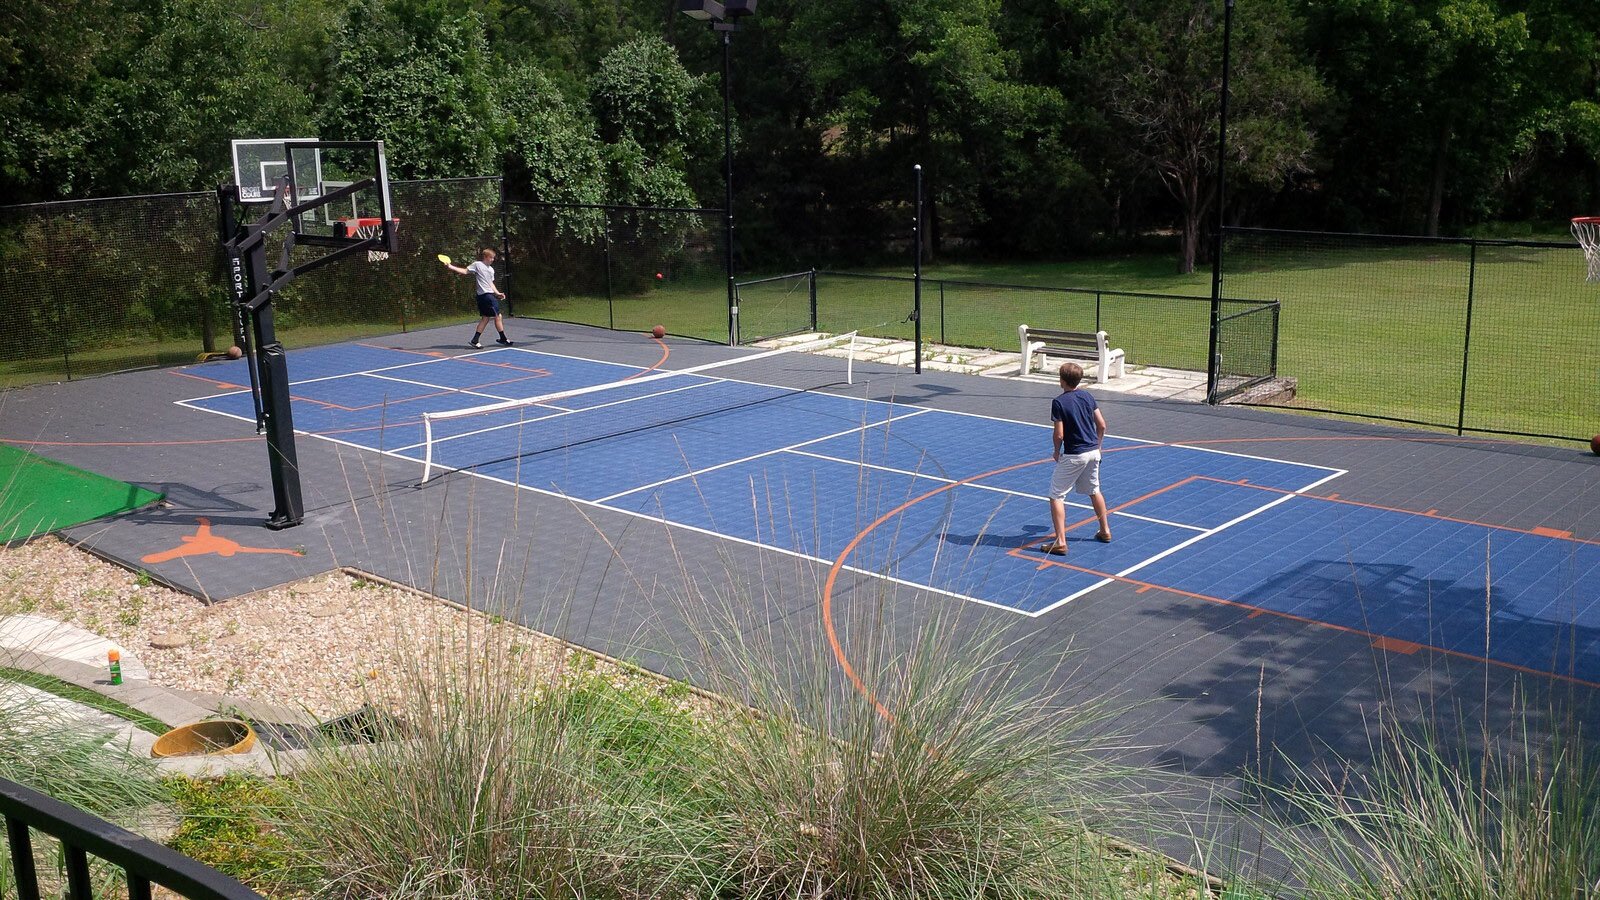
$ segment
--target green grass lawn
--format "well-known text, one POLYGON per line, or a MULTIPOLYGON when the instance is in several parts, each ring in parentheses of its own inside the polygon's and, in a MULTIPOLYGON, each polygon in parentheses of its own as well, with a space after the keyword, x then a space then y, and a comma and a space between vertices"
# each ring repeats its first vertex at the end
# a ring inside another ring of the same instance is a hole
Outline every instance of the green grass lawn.
MULTIPOLYGON (((1451 245, 1387 246, 1288 244, 1276 237, 1276 244, 1245 243, 1229 249, 1225 297, 1282 301, 1278 373, 1298 380, 1298 405, 1454 426, 1459 412, 1464 352, 1470 355, 1464 420, 1467 427, 1584 438, 1600 429, 1600 289, 1584 283, 1581 256, 1570 248, 1479 247, 1475 272, 1468 266, 1469 248, 1451 245), (1474 299, 1469 343, 1466 300, 1470 287, 1474 299)), ((1100 292, 1209 296, 1209 271, 1178 275, 1170 255, 1145 254, 1051 263, 969 263, 933 265, 924 272, 924 339, 962 346, 1012 350, 1018 324, 1085 330, 1102 327, 1133 364, 1204 369, 1209 309, 1205 301, 1116 296, 1100 292), (1082 293, 993 289, 960 282, 1080 289, 1082 293)), ((617 299, 569 297, 519 304, 518 313, 607 326, 642 330, 659 321, 673 334, 718 340, 727 330, 722 280, 709 277, 664 284, 646 293, 617 299)), ((818 277, 818 326, 823 330, 911 338, 912 287, 909 282, 822 275, 818 277)), ((807 328, 810 320, 810 290, 803 277, 741 288, 741 333, 747 340, 807 328)), ((909 276, 907 269, 867 269, 859 274, 909 276)))
MULTIPOLYGON (((1342 239, 1243 236, 1230 240, 1224 293, 1227 297, 1282 300, 1278 372, 1298 381, 1297 405, 1455 426, 1461 393, 1463 352, 1470 355, 1464 423, 1469 427, 1584 438, 1600 429, 1600 289, 1584 283, 1582 257, 1572 248, 1479 247, 1475 275, 1468 266, 1468 248, 1454 245, 1365 245, 1342 239), (1470 288, 1475 299, 1469 341, 1465 299, 1470 288)), ((1132 364, 1203 370, 1209 313, 1206 302, 1109 293, 1209 296, 1209 271, 1178 275, 1172 255, 1145 253, 1046 263, 953 263, 930 265, 924 273, 924 339, 967 347, 1012 350, 1018 325, 1106 331, 1132 364), (1004 290, 971 283, 1074 290, 1004 290)), ((642 332, 659 323, 675 336, 725 342, 729 325, 724 281, 718 272, 695 271, 633 281, 645 290, 629 290, 620 279, 613 296, 535 296, 514 287, 513 310, 520 315, 642 332)), ((911 283, 822 274, 817 283, 818 325, 822 330, 910 338, 911 283)), ((811 327, 808 280, 797 277, 741 288, 741 335, 746 342, 811 327)), ((200 349, 192 339, 73 351, 73 375, 143 366, 190 362, 200 349)), ((392 321, 285 327, 281 338, 290 349, 399 331, 392 321)), ((63 377, 62 357, 45 354, 33 359, 0 363, 0 387, 63 377)), ((465 322, 470 313, 409 320, 410 329, 465 322)), ((909 276, 909 267, 867 269, 858 274, 909 276)), ((753 271, 742 280, 782 273, 753 271)))

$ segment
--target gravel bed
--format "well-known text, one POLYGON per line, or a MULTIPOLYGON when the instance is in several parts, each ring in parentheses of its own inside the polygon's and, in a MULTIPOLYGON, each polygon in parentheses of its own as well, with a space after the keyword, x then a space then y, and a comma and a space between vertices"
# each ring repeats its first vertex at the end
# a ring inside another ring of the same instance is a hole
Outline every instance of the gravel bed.
MULTIPOLYGON (((573 651, 557 640, 405 590, 337 572, 260 593, 209 605, 190 595, 165 588, 52 536, 0 551, 0 616, 28 612, 73 624, 108 638, 143 660, 154 684, 277 704, 327 717, 348 712, 371 700, 391 698, 402 674, 417 669, 396 655, 423 646, 467 640, 486 628, 499 630, 519 646, 518 660, 530 683, 539 683, 568 666, 573 651)), ((654 677, 603 662, 583 667, 636 687, 665 692, 669 686, 654 677)), ((703 705, 677 690, 669 695, 690 707, 703 705)))

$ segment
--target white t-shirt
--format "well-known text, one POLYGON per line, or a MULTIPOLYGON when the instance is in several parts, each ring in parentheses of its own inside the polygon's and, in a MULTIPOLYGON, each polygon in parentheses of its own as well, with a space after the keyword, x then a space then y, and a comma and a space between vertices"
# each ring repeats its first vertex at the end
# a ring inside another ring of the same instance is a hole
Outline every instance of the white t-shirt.
POLYGON ((497 294, 494 284, 495 273, 491 265, 481 260, 477 260, 466 267, 468 272, 473 274, 476 279, 476 294, 497 294))

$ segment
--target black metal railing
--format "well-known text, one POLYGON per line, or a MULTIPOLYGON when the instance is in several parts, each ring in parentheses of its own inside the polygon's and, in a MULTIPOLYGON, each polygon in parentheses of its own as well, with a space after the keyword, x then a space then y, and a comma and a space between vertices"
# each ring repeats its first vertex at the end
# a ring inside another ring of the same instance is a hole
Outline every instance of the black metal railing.
POLYGON ((191 900, 262 900, 261 896, 240 882, 179 853, 55 799, 8 780, 0 779, 0 817, 4 818, 8 842, 11 874, 17 900, 42 900, 32 836, 34 830, 55 838, 60 843, 66 900, 93 900, 90 856, 120 868, 125 875, 129 900, 151 900, 153 885, 159 885, 191 900))
MULTIPOLYGON (((1221 402, 1277 375, 1278 303, 1274 300, 1227 297, 1220 300, 1224 342, 1215 359, 1208 359, 1211 298, 1196 295, 923 278, 921 318, 923 339, 957 347, 1005 349, 1015 347, 1018 324, 1085 332, 1104 331, 1138 364, 1206 373, 1214 365, 1223 377, 1211 402, 1221 402)), ((914 277, 819 270, 810 273, 813 297, 807 303, 798 290, 799 274, 769 280, 781 287, 787 283, 788 313, 770 318, 793 324, 808 312, 813 329, 836 333, 859 331, 862 335, 909 340, 915 336, 914 277)))
POLYGON ((1586 441, 1596 430, 1600 388, 1600 287, 1585 282, 1586 262, 1576 243, 1560 241, 1449 238, 1232 228, 1224 232, 1223 277, 1228 296, 1281 300, 1278 376, 1294 382, 1294 390, 1264 395, 1249 402, 1436 427, 1460 434, 1476 432, 1586 441))

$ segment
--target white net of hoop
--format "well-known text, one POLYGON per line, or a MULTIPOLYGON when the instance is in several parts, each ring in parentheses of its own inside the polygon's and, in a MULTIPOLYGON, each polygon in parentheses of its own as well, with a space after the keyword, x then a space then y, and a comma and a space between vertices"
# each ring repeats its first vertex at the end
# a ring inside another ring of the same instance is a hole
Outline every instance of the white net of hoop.
MULTIPOLYGON (((370 224, 357 221, 350 232, 355 236, 366 239, 377 239, 382 237, 382 222, 378 221, 370 224)), ((368 262, 378 262, 388 259, 390 254, 386 250, 374 249, 368 249, 367 255, 368 262)), ((398 227, 398 219, 395 226, 398 227)))
POLYGON ((1587 266, 1586 280, 1591 283, 1600 283, 1600 217, 1574 218, 1571 223, 1571 231, 1582 248, 1586 258, 1587 266))

